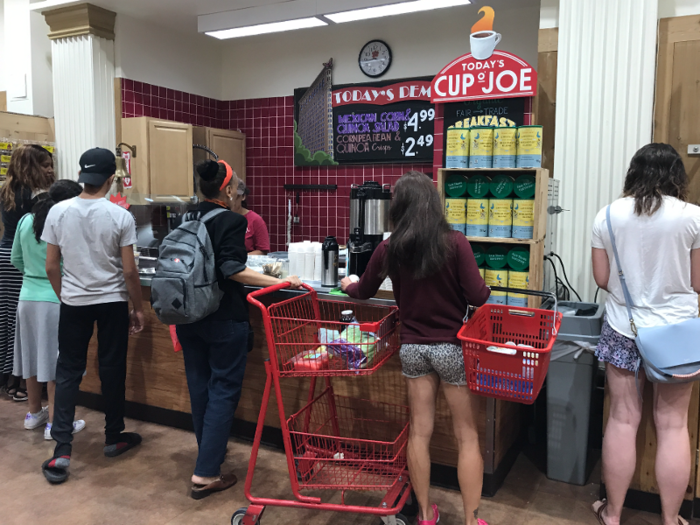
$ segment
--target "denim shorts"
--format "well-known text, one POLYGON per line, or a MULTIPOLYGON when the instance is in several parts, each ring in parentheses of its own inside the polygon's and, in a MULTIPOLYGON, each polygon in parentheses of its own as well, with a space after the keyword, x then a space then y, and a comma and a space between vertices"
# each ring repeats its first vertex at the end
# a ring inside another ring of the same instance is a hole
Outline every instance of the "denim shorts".
POLYGON ((431 344, 405 344, 401 346, 400 354, 403 375, 409 378, 415 378, 422 377, 435 372, 443 382, 457 386, 463 386, 467 384, 462 349, 460 345, 442 342, 431 344))

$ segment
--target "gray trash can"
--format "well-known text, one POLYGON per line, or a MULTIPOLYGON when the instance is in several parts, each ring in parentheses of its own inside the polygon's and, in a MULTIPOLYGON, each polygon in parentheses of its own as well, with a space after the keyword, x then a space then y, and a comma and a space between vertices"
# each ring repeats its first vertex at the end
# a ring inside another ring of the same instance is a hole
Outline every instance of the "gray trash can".
POLYGON ((546 385, 547 395, 547 477, 554 480, 580 485, 584 485, 589 477, 592 465, 588 459, 589 427, 591 401, 597 360, 590 350, 594 349, 599 339, 602 327, 604 306, 592 303, 561 302, 560 306, 564 312, 562 324, 552 351, 546 385))

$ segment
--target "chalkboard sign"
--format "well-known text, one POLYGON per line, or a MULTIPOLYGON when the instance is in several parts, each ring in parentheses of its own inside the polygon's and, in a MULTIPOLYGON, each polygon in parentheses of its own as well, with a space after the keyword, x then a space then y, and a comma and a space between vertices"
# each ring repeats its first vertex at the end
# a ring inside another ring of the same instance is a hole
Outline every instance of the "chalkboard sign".
POLYGON ((520 126, 524 125, 527 98, 504 98, 506 99, 483 100, 453 103, 445 104, 444 113, 445 129, 460 123, 457 127, 494 126, 496 118, 499 126, 520 126))
POLYGON ((431 163, 433 159, 433 147, 435 110, 433 105, 427 101, 414 100, 384 105, 354 104, 334 107, 334 159, 341 164, 356 163, 370 164, 377 163, 420 163, 424 162, 431 163))

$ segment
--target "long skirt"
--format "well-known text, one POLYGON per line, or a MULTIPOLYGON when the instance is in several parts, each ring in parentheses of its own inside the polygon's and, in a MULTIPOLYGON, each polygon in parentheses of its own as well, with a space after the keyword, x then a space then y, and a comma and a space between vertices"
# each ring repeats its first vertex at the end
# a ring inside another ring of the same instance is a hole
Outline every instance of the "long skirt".
POLYGON ((0 247, 0 373, 7 374, 13 373, 16 315, 23 278, 21 273, 10 263, 11 247, 0 247))

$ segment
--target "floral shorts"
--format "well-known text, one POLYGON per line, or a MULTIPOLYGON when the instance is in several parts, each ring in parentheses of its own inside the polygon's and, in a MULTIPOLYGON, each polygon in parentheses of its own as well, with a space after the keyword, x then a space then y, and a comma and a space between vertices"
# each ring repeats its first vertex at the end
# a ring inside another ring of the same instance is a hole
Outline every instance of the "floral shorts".
POLYGON ((600 338, 595 355, 600 360, 609 363, 618 368, 633 372, 637 371, 638 364, 641 357, 634 340, 627 337, 617 332, 605 321, 603 325, 600 338))
POLYGON ((405 344, 401 346, 400 354, 403 375, 409 378, 418 378, 436 372, 443 382, 457 386, 463 386, 467 384, 462 350, 461 346, 449 343, 436 343, 434 344, 405 344))

